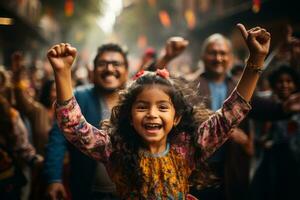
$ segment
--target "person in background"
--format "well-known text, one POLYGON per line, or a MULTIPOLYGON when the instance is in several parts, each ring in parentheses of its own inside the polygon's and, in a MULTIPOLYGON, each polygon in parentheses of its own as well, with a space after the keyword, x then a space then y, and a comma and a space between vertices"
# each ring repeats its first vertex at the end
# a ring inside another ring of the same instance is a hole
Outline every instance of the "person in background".
POLYGON ((22 187, 26 185, 27 181, 22 171, 22 163, 25 163, 33 168, 37 167, 42 165, 44 159, 41 155, 37 154, 35 149, 29 141, 28 137, 28 133, 26 128, 20 116, 18 111, 14 109, 6 99, 0 94, 0 111, 1 115, 0 122, 0 193, 1 199, 6 200, 17 200, 21 199, 21 191, 22 187))
MULTIPOLYGON (((298 185, 298 181, 300 177, 300 113, 296 113, 285 119, 271 122, 272 121, 255 121, 260 126, 259 133, 261 140, 262 153, 260 158, 261 160, 255 173, 251 187, 251 194, 250 199, 261 200, 275 200, 284 199, 291 200, 298 196, 299 196, 298 185)), ((269 81, 273 92, 270 98, 274 101, 279 102, 283 102, 291 96, 300 91, 300 83, 299 78, 300 76, 294 68, 288 65, 281 65, 273 71, 269 76, 269 81)))
POLYGON ((33 143, 39 153, 43 155, 45 154, 45 146, 48 140, 48 133, 53 123, 54 119, 54 111, 52 106, 56 98, 55 83, 53 79, 45 80, 41 88, 39 97, 32 96, 30 92, 27 92, 30 90, 31 84, 26 68, 22 61, 24 58, 20 52, 15 52, 12 56, 12 80, 14 88, 15 100, 16 108, 23 114, 28 117, 32 129, 32 133, 33 143))

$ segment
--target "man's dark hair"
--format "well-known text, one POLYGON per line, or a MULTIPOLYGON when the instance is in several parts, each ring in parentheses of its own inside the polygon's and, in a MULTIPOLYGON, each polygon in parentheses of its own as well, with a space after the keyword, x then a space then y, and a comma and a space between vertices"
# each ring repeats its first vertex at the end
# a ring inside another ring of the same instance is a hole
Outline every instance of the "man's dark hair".
POLYGON ((93 64, 94 62, 94 67, 96 67, 96 64, 99 57, 101 57, 102 54, 106 52, 117 52, 121 54, 123 56, 124 60, 125 64, 124 62, 126 68, 128 68, 127 52, 122 49, 120 45, 113 43, 108 43, 103 45, 102 44, 99 48, 98 46, 97 54, 94 59, 93 64))

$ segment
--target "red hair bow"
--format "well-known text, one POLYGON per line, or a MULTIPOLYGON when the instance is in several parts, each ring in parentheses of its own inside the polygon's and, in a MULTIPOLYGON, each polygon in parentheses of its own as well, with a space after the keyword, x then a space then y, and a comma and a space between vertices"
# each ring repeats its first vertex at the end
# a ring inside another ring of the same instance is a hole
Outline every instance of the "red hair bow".
POLYGON ((170 75, 168 70, 166 69, 157 69, 156 72, 156 74, 160 76, 165 79, 169 78, 170 75))
MULTIPOLYGON (((169 78, 170 74, 169 74, 168 70, 164 69, 157 69, 156 71, 156 75, 157 75, 165 79, 169 78)), ((136 80, 142 76, 143 76, 145 72, 146 71, 142 70, 138 72, 133 76, 133 78, 131 79, 136 80)))
POLYGON ((131 79, 136 80, 143 75, 145 71, 143 70, 142 70, 138 72, 133 76, 133 78, 131 79))

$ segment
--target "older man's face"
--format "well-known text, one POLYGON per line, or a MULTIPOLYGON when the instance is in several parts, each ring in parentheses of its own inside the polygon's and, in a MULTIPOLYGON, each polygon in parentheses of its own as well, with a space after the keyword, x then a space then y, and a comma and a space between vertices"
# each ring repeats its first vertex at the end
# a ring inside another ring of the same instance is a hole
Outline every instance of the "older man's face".
POLYGON ((232 52, 228 44, 223 40, 216 40, 218 41, 214 41, 209 44, 208 45, 204 53, 202 58, 204 63, 206 72, 209 73, 214 76, 220 76, 224 75, 230 70, 232 63, 232 61, 233 57, 232 52))

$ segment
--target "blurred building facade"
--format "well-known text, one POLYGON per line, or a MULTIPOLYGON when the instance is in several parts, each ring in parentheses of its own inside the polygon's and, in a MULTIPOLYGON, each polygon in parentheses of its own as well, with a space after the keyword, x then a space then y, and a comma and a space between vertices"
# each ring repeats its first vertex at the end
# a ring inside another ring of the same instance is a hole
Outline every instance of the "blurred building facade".
POLYGON ((20 50, 31 57, 29 60, 33 60, 41 54, 43 48, 49 47, 49 41, 56 37, 59 32, 58 26, 55 26, 55 21, 51 21, 45 17, 40 0, 0 0, 0 65, 4 65, 6 67, 10 67, 10 56, 15 50, 20 50), (48 36, 50 32, 52 35, 48 36))
POLYGON ((122 13, 119 17, 115 29, 122 41, 127 42, 131 50, 135 48, 137 53, 141 52, 148 45, 157 48, 162 48, 167 38, 171 36, 178 35, 187 38, 190 42, 188 49, 194 59, 193 64, 195 67, 200 55, 200 48, 205 38, 212 34, 217 32, 223 34, 231 39, 234 44, 234 48, 240 57, 247 57, 245 47, 243 41, 235 26, 238 23, 243 23, 247 28, 255 26, 262 26, 268 29, 272 35, 272 50, 282 38, 283 27, 289 24, 294 28, 294 34, 299 36, 300 30, 300 16, 297 12, 297 1, 289 0, 284 1, 278 0, 175 0, 171 1, 167 0, 124 0, 125 7, 122 13))
MULTIPOLYGON (((266 28, 272 35, 271 50, 281 42, 284 35, 284 31, 287 25, 291 25, 293 27, 294 35, 300 37, 300 16, 297 9, 297 1, 289 0, 284 1, 278 0, 182 0, 182 10, 183 14, 187 12, 187 10, 192 11, 195 16, 195 26, 187 32, 187 37, 194 42, 190 44, 195 46, 191 47, 195 49, 200 47, 203 40, 210 35, 217 32, 221 33, 229 37, 232 41, 237 54, 241 57, 246 57, 244 47, 243 41, 239 39, 237 29, 234 28, 236 23, 243 23, 247 28, 255 26, 261 26, 266 28)), ((198 52, 198 55, 192 57, 200 57, 198 52)))

